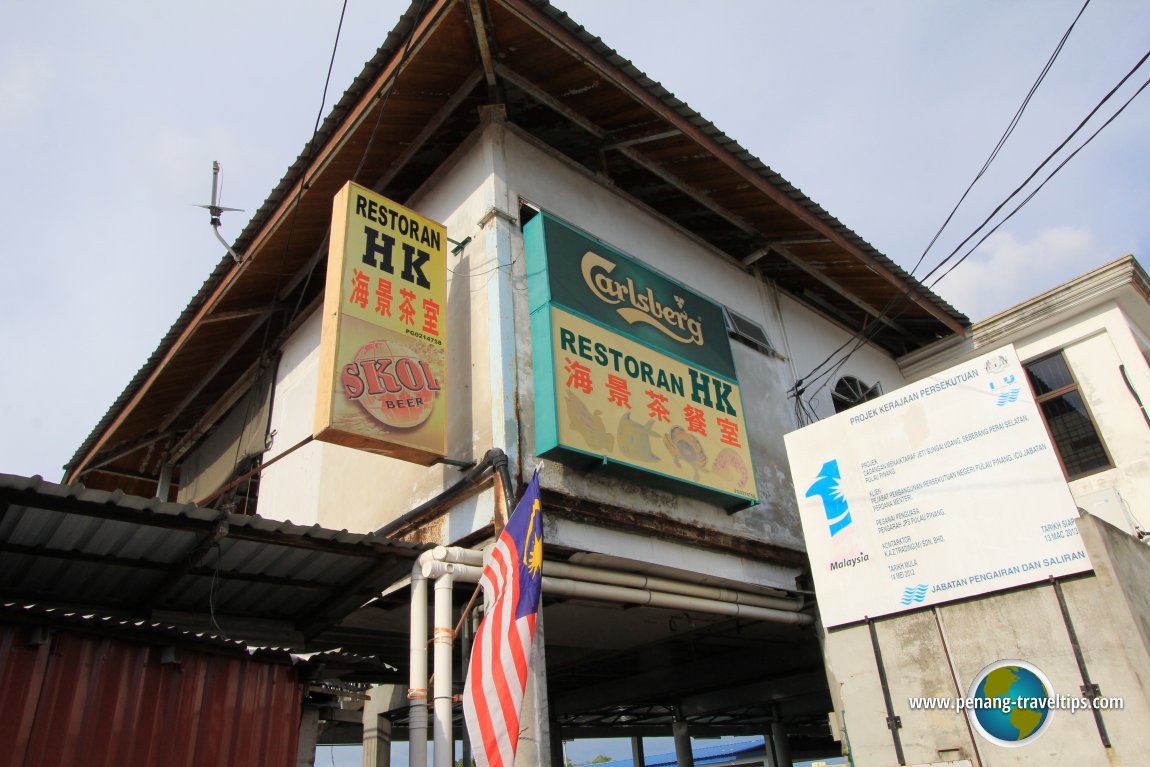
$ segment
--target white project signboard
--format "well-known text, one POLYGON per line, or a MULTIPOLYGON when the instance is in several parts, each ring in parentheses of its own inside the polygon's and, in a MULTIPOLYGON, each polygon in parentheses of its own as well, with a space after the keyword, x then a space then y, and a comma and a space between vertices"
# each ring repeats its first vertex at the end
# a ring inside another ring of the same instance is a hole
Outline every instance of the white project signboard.
POLYGON ((829 627, 1027 584, 1092 569, 1074 524, 1078 513, 1015 350, 1009 345, 787 435, 785 439, 823 623, 829 627))

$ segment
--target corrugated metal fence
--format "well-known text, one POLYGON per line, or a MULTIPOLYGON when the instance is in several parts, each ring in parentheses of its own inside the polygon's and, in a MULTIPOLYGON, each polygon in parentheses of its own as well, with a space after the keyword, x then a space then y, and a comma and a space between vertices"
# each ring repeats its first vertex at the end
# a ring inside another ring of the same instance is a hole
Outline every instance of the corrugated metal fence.
POLYGON ((165 647, 118 638, 61 631, 46 632, 28 625, 0 624, 0 767, 52 767, 81 764, 87 767, 131 767, 137 765, 179 765, 243 767, 247 765, 295 767, 303 691, 296 668, 230 651, 221 653, 178 646, 178 661, 164 656, 165 647))

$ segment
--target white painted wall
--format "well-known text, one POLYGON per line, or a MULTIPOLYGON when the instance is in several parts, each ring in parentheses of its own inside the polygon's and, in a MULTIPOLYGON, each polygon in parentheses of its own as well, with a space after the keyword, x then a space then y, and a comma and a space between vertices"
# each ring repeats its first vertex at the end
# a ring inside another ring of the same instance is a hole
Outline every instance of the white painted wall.
MULTIPOLYGON (((510 191, 634 258, 762 325, 783 358, 765 354, 732 341, 761 504, 731 515, 715 506, 660 490, 557 466, 544 477, 544 485, 570 495, 646 513, 676 518, 718 532, 797 549, 804 548, 781 435, 797 426, 793 409, 787 397, 796 365, 804 372, 849 338, 849 333, 775 291, 735 261, 604 184, 583 170, 537 147, 534 143, 510 131, 506 147, 510 191)), ((871 382, 894 386, 903 382, 892 358, 867 346, 856 355, 847 370, 871 382)), ((530 346, 527 296, 521 292, 516 301, 518 343, 522 349, 530 346)), ((530 367, 521 356, 519 387, 523 412, 530 414, 534 394, 530 367)), ((533 418, 522 419, 524 454, 531 455, 535 444, 533 418)), ((522 237, 516 241, 517 263, 521 264, 522 237)), ((828 391, 824 402, 832 414, 828 391)))
POLYGON ((1137 402, 1124 381, 1119 366, 1124 366, 1134 388, 1150 405, 1150 371, 1125 315, 1116 304, 1097 308, 1088 316, 1069 321, 1036 338, 1017 344, 1023 361, 1037 359, 1061 348, 1113 462, 1113 468, 1077 479, 1069 483, 1072 493, 1080 506, 1129 531, 1131 521, 1144 530, 1150 530, 1150 510, 1146 507, 1150 496, 1150 427, 1141 415, 1137 402))
POLYGON ((1140 315, 1131 313, 1127 294, 1134 291, 1129 287, 1112 292, 1109 297, 1080 306, 1074 311, 1057 311, 993 339, 993 344, 965 343, 948 347, 932 357, 919 355, 907 369, 907 377, 913 380, 945 368, 997 346, 1013 343, 1024 364, 1062 350, 1113 462, 1113 467, 1072 481, 1068 484, 1079 506, 1127 531, 1133 531, 1132 521, 1150 531, 1150 429, 1118 366, 1124 366, 1128 377, 1145 405, 1150 409, 1150 373, 1143 342, 1149 328, 1139 327, 1140 315))
MULTIPOLYGON (((804 372, 849 338, 849 333, 775 291, 737 263, 552 154, 497 121, 472 138, 412 200, 400 202, 445 225, 451 241, 469 240, 460 255, 448 258, 448 414, 450 457, 474 461, 493 445, 508 451, 522 482, 534 466, 533 374, 523 239, 518 223, 511 223, 522 197, 764 326, 782 357, 733 344, 761 504, 735 514, 673 493, 553 465, 543 474, 546 487, 641 514, 661 515, 716 533, 798 550, 804 548, 781 436, 797 426, 787 395, 797 368, 804 372)), ((261 483, 260 514, 360 532, 377 529, 456 482, 458 470, 445 467, 426 468, 333 445, 312 443, 267 470, 261 483)), ((276 436, 270 458, 311 433, 319 334, 319 316, 309 319, 285 345, 272 418, 276 436)), ((426 538, 451 543, 490 522, 493 504, 489 493, 460 507, 426 538)), ((897 367, 886 354, 865 346, 843 371, 892 388, 902 384, 897 367)), ((796 570, 757 572, 733 560, 727 572, 712 575, 790 589, 796 570)), ((638 559, 692 561, 690 548, 670 543, 655 549, 637 537, 630 553, 638 559)), ((578 526, 559 523, 548 530, 552 543, 595 549, 594 537, 578 526)), ((601 552, 621 556, 617 540, 601 552)), ((832 413, 829 393, 820 406, 832 413)))

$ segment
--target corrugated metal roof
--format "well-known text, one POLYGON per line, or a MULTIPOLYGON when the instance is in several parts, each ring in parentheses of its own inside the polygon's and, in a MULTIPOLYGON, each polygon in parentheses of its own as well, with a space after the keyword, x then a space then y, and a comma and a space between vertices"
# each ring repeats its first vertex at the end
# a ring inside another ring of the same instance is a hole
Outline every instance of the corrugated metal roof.
MULTIPOLYGON (((695 765, 715 764, 725 762, 739 756, 763 749, 765 741, 763 737, 727 742, 711 746, 698 746, 692 748, 693 761, 695 765)), ((677 764, 677 757, 674 751, 669 753, 650 755, 644 754, 644 767, 664 767, 677 764)), ((632 767, 635 760, 629 758, 599 763, 595 767, 632 767)))
POLYGON ((48 483, 39 478, 0 475, 0 598, 104 611, 108 615, 149 619, 159 615, 182 626, 232 637, 257 639, 274 646, 300 648, 406 574, 422 548, 373 536, 263 519, 106 491, 48 483))

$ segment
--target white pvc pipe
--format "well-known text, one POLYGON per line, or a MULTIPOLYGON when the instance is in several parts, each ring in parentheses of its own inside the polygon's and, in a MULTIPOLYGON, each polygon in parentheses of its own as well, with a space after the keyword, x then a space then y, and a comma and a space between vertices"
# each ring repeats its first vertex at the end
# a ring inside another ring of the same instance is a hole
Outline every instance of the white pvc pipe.
MULTIPOLYGON (((697 597, 705 599, 791 611, 799 611, 805 605, 802 597, 777 597, 751 593, 715 586, 691 583, 636 573, 617 571, 553 561, 544 561, 543 574, 574 580, 608 584, 697 597)), ((478 566, 483 565, 483 552, 469 549, 439 546, 432 551, 433 558, 438 561, 478 566)))
MULTIPOLYGON (((649 589, 634 588, 562 578, 542 576, 542 589, 544 593, 598 600, 676 609, 797 625, 813 625, 813 618, 809 615, 792 611, 656 591, 649 589)), ((463 582, 477 582, 482 572, 482 568, 463 564, 452 564, 429 560, 422 569, 426 578, 434 578, 444 568, 450 567, 455 580, 463 582)))
POLYGON ((719 601, 792 611, 797 611, 803 607, 802 597, 793 598, 768 596, 708 585, 690 583, 636 573, 609 570, 560 562, 545 561, 543 568, 545 574, 576 580, 610 584, 697 597, 719 601))
POLYGON ((544 576, 542 580, 542 592, 550 594, 557 594, 574 597, 652 606, 745 618, 797 625, 813 625, 813 616, 791 611, 747 605, 655 591, 544 576))
POLYGON ((434 767, 453 767, 454 753, 454 740, 452 728, 453 683, 453 664, 452 649, 454 636, 452 591, 453 583, 452 564, 446 564, 444 572, 436 577, 434 588, 434 611, 435 623, 433 631, 434 663, 433 705, 434 711, 434 767))
MULTIPOLYGON (((413 567, 411 579, 411 612, 409 712, 409 767, 427 767, 426 749, 427 737, 427 580, 435 579, 434 682, 434 767, 453 767, 454 739, 452 731, 452 647, 454 636, 452 621, 452 590, 455 581, 477 583, 482 575, 483 553, 468 549, 441 546, 421 554, 413 567)), ((572 597, 676 609, 797 625, 813 625, 812 615, 796 612, 802 605, 802 599, 777 598, 635 574, 546 561, 544 572, 574 575, 581 578, 542 576, 542 592, 572 597)))
POLYGON ((426 767, 427 760, 426 751, 428 718, 427 705, 427 682, 428 678, 427 647, 428 601, 427 582, 422 573, 423 562, 430 559, 426 551, 416 561, 412 568, 411 579, 410 633, 409 642, 409 687, 407 695, 409 702, 409 767, 426 767))

